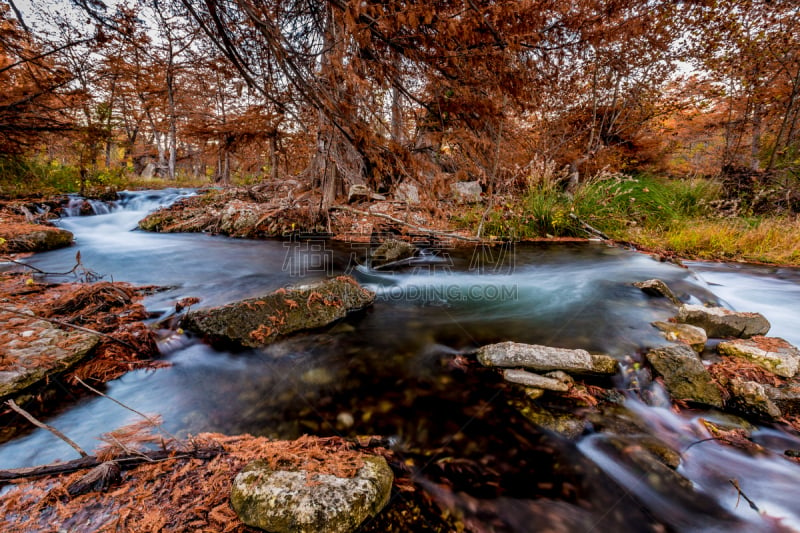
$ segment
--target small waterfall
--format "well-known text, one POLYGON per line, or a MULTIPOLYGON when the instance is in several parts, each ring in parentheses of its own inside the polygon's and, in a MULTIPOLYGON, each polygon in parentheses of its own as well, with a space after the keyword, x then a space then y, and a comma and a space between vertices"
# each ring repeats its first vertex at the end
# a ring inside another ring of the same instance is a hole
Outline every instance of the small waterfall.
POLYGON ((135 191, 119 191, 117 200, 107 201, 96 199, 89 199, 74 195, 69 196, 66 204, 61 208, 61 217, 76 217, 81 216, 104 215, 120 210, 148 212, 158 208, 170 205, 180 198, 195 195, 193 190, 172 188, 161 190, 135 191))

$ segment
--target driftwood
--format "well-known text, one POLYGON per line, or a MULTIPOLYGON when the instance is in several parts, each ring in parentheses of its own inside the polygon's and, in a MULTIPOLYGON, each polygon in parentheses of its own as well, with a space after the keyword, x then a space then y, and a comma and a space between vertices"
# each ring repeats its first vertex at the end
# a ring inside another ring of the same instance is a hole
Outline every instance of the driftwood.
MULTIPOLYGON (((107 462, 100 459, 95 456, 87 456, 67 462, 15 469, 0 470, 0 484, 15 480, 37 478, 70 473, 99 466, 107 462)), ((210 459, 225 452, 219 445, 191 449, 187 451, 159 450, 140 452, 125 456, 118 457, 113 460, 121 470, 131 469, 141 464, 188 458, 201 459, 210 459)))
POLYGON ((486 242, 479 238, 465 236, 463 235, 421 227, 383 213, 379 213, 370 211, 357 210, 346 206, 337 206, 335 205, 330 207, 330 210, 338 210, 364 216, 373 216, 385 219, 395 223, 400 224, 421 232, 443 237, 447 237, 468 242, 486 242))

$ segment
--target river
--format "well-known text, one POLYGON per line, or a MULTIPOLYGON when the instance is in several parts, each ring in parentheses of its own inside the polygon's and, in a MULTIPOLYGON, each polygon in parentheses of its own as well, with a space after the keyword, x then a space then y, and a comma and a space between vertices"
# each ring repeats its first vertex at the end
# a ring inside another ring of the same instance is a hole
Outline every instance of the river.
MULTIPOLYGON (((28 261, 42 271, 69 271, 79 250, 84 266, 115 281, 171 287, 144 300, 149 311, 167 314, 181 297, 200 297, 202 306, 219 305, 300 281, 347 272, 378 293, 376 305, 322 333, 300 335, 261 350, 220 351, 184 335, 170 335, 160 345, 169 368, 131 372, 105 386, 105 393, 140 411, 162 415, 166 429, 181 435, 208 431, 292 438, 307 433, 348 435, 380 433, 422 448, 445 433, 460 385, 443 373, 442 360, 487 343, 510 340, 610 353, 631 368, 647 347, 664 342, 650 322, 674 316, 674 307, 665 299, 647 297, 631 283, 652 278, 664 279, 684 301, 721 304, 738 310, 762 312, 772 323, 770 334, 800 346, 800 271, 795 269, 691 262, 686 269, 631 251, 596 243, 510 245, 490 249, 434 247, 415 264, 399 271, 378 273, 364 269, 365 245, 321 240, 252 241, 200 234, 153 234, 134 229, 147 212, 192 192, 169 190, 154 192, 126 192, 115 205, 96 208, 102 215, 62 218, 58 224, 74 233, 77 246, 35 255, 28 261)), ((603 434, 589 432, 578 440, 576 449, 624 489, 633 493, 653 517, 677 530, 769 530, 774 524, 748 506, 729 482, 733 478, 761 511, 800 532, 800 504, 795 493, 800 485, 800 466, 782 456, 785 449, 800 449, 800 439, 773 428, 755 428, 752 438, 767 450, 757 457, 713 441, 693 444, 705 437, 699 418, 714 418, 714 413, 687 410, 675 414, 659 396, 658 384, 650 384, 654 391, 647 403, 629 395, 625 406, 644 420, 652 435, 684 453, 677 471, 735 521, 735 527, 676 495, 655 489, 643 473, 608 451, 603 434)), ((73 401, 46 420, 88 450, 97 447, 100 434, 136 420, 134 415, 104 398, 84 397, 73 401)), ((0 445, 0 468, 28 466, 73 458, 72 448, 38 428, 0 445)))

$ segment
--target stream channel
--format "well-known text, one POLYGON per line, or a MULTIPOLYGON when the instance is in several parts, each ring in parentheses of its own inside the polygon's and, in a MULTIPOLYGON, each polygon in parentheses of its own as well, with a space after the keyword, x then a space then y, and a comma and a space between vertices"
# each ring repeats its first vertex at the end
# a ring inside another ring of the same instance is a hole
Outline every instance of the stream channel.
MULTIPOLYGON (((783 456, 786 449, 800 449, 800 438, 771 427, 754 428, 752 439, 766 449, 757 456, 714 441, 692 444, 707 437, 699 419, 723 420, 726 414, 697 410, 672 411, 666 395, 636 363, 647 348, 666 342, 650 323, 675 316, 675 307, 665 298, 650 298, 631 283, 652 278, 663 279, 685 302, 714 302, 737 310, 762 312, 772 323, 770 334, 800 346, 800 270, 736 264, 690 262, 687 269, 632 251, 595 243, 509 245, 488 249, 431 249, 415 264, 394 272, 367 271, 362 267, 367 245, 323 241, 251 241, 201 234, 155 234, 134 229, 147 212, 192 192, 167 190, 122 193, 115 205, 96 205, 97 215, 64 217, 57 224, 74 233, 77 246, 35 255, 27 261, 46 272, 69 271, 79 249, 84 266, 110 280, 170 287, 145 299, 148 311, 167 314, 181 297, 200 297, 200 306, 214 306, 268 292, 287 285, 346 272, 378 294, 375 305, 324 331, 298 335, 259 350, 221 351, 185 335, 170 335, 159 345, 170 368, 131 372, 105 386, 105 393, 142 412, 161 414, 168 430, 181 435, 200 432, 249 433, 277 438, 295 438, 305 433, 325 435, 379 434, 393 437, 400 447, 423 449, 448 443, 489 455, 503 455, 498 449, 483 450, 483 431, 494 432, 486 423, 470 425, 474 383, 454 380, 445 361, 485 344, 507 340, 589 350, 618 357, 625 370, 614 384, 623 392, 639 379, 648 394, 626 394, 625 407, 643 421, 651 435, 683 454, 677 472, 691 481, 698 499, 667 489, 605 446, 606 433, 587 431, 573 443, 562 442, 572 455, 602 470, 602 479, 630 495, 647 516, 673 530, 800 531, 800 465, 783 456), (729 482, 734 479, 762 513, 753 510, 729 482)), ((89 450, 97 447, 100 434, 136 420, 135 415, 101 397, 74 398, 45 420, 89 450)), ((0 445, 0 468, 30 466, 74 458, 74 451, 46 431, 33 428, 0 445)), ((607 487, 597 486, 593 494, 603 494, 607 487)), ((602 505, 616 506, 619 498, 602 505)))

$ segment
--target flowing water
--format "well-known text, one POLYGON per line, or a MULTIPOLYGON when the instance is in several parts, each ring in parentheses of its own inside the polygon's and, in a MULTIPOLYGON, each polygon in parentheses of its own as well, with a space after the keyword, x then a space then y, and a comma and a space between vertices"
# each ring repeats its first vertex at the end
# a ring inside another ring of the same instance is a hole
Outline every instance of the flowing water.
MULTIPOLYGON (((167 315, 181 297, 201 297, 201 306, 218 305, 270 291, 287 284, 347 272, 378 293, 375 305, 324 331, 296 336, 261 350, 221 351, 184 335, 169 335, 160 345, 169 368, 132 372, 106 385, 105 393, 140 411, 161 414, 168 430, 182 435, 204 431, 243 432, 289 439, 305 433, 350 435, 372 433, 389 435, 410 448, 424 448, 434 442, 459 440, 466 433, 480 446, 481 436, 456 414, 473 383, 455 381, 441 361, 484 344, 507 340, 583 349, 611 354, 625 364, 626 372, 617 385, 623 390, 639 379, 647 391, 647 404, 634 393, 627 396, 624 406, 657 438, 682 454, 677 472, 692 482, 696 500, 668 489, 614 449, 610 434, 588 432, 571 452, 592 463, 643 506, 649 516, 678 530, 773 530, 774 522, 750 508, 730 482, 734 480, 763 513, 800 532, 800 467, 783 456, 785 449, 800 449, 800 439, 773 428, 755 428, 752 438, 766 450, 755 456, 707 439, 699 418, 724 420, 722 413, 671 410, 663 392, 637 367, 644 349, 665 341, 649 323, 674 316, 674 307, 665 299, 647 297, 631 283, 652 278, 664 279, 684 301, 717 303, 739 310, 760 311, 774 324, 770 334, 800 345, 800 270, 691 262, 688 269, 599 243, 522 245, 482 249, 430 248, 418 262, 393 273, 365 269, 366 245, 323 241, 249 241, 202 234, 154 234, 134 230, 145 213, 191 192, 171 191, 125 193, 117 203, 95 208, 96 216, 62 218, 60 225, 74 233, 77 246, 33 256, 28 262, 47 272, 69 271, 79 250, 84 266, 113 280, 170 288, 145 299, 148 310, 167 315)), ((80 397, 46 420, 86 448, 96 448, 100 434, 135 420, 135 415, 103 398, 80 397)), ((34 429, 0 445, 0 468, 35 465, 72 457, 73 450, 47 432, 34 429)))

